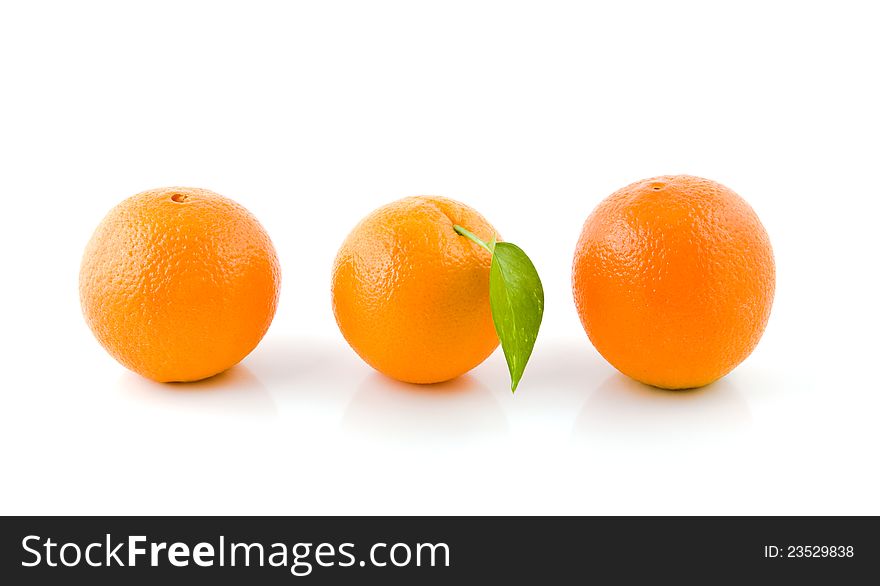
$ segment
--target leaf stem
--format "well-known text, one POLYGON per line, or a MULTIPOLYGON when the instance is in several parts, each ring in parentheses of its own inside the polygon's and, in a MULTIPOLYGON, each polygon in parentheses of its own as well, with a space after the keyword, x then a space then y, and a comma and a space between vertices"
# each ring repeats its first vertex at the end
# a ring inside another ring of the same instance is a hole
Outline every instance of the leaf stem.
POLYGON ((471 240, 479 245, 491 253, 494 253, 493 248, 488 244, 483 241, 478 237, 474 234, 468 230, 458 225, 454 225, 453 227, 456 233, 465 237, 471 240))

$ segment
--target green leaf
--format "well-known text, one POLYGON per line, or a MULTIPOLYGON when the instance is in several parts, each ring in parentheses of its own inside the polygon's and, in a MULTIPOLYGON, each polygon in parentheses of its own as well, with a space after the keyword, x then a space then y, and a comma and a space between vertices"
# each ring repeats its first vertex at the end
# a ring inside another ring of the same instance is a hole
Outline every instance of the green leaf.
POLYGON ((508 366, 511 378, 511 390, 515 392, 531 354, 536 340, 543 316, 544 302, 544 292, 538 273, 528 256, 516 245, 506 242, 499 242, 495 244, 490 271, 490 303, 494 323, 508 366))
POLYGON ((528 256, 516 245, 505 242, 497 242, 494 234, 491 243, 487 244, 465 228, 455 225, 454 230, 459 234, 468 238, 492 253, 489 285, 491 310, 496 331, 501 343, 511 377, 511 390, 515 392, 533 349, 542 320, 544 304, 543 288, 537 271, 528 256))

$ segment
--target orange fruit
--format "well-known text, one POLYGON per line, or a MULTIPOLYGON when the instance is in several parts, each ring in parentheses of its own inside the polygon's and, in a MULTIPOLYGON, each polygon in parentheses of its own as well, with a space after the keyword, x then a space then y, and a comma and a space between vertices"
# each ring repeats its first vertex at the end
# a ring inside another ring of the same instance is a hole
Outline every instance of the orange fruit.
POLYGON ((463 204, 444 197, 407 197, 377 209, 360 222, 345 240, 335 260, 332 278, 332 300, 334 313, 341 332, 353 349, 372 367, 390 377, 410 383, 436 383, 454 378, 472 369, 488 357, 499 343, 492 320, 489 297, 490 253, 454 231, 453 225, 461 225, 488 243, 496 231, 478 212, 463 204))
POLYGON ((280 270, 273 245, 259 222, 241 205, 205 189, 172 187, 142 192, 120 203, 102 220, 86 249, 80 272, 80 298, 86 321, 103 347, 125 367, 157 382, 194 381, 215 375, 235 365, 255 348, 273 320, 279 294, 280 270))
POLYGON ((587 219, 575 253, 573 267, 573 289, 576 306, 583 325, 595 348, 617 369, 640 382, 671 389, 698 387, 711 383, 731 371, 752 352, 761 337, 769 317, 775 288, 775 265, 769 238, 757 215, 747 203, 733 191, 711 180, 690 176, 661 176, 633 183, 603 200, 587 219))

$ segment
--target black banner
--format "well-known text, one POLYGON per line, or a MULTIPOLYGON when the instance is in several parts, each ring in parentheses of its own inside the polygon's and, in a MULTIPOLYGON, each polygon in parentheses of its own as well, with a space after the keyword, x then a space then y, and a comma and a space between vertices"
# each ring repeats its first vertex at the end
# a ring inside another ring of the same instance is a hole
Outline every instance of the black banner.
POLYGON ((140 584, 161 579, 162 584, 193 584, 208 579, 258 584, 381 582, 385 584, 437 584, 478 577, 513 583, 553 583, 569 580, 612 579, 616 584, 642 578, 704 584, 730 580, 805 579, 842 583, 877 575, 880 550, 880 526, 876 518, 714 517, 568 517, 564 518, 456 517, 305 517, 257 518, 235 517, 30 517, 16 517, 3 519, 0 580, 7 584, 58 584, 81 580, 89 584, 140 584))

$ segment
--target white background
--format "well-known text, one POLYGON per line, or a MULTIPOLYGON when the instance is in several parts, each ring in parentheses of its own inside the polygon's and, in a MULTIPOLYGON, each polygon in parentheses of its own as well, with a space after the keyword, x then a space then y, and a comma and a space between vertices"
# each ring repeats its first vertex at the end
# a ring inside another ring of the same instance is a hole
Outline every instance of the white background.
POLYGON ((0 512, 135 514, 545 514, 880 514, 877 268, 880 36, 870 2, 647 3, 443 2, 4 2, 0 11, 0 229, 3 369, 0 409, 0 512), (602 198, 634 180, 674 172, 701 175, 731 186, 754 206, 772 238, 778 269, 777 295, 768 329, 755 353, 723 381, 696 392, 666 393, 628 381, 600 358, 582 331, 570 293, 570 265, 583 220, 602 198), (546 293, 546 320, 517 396, 511 396, 500 350, 465 378, 432 389, 398 384, 373 372, 346 346, 333 321, 329 295, 330 267, 338 246, 358 219, 382 204, 412 194, 441 194, 467 202, 530 254, 542 276, 546 293), (80 315, 77 278, 82 249, 108 209, 135 192, 166 185, 203 186, 237 200, 259 217, 275 242, 283 267, 282 303, 270 332, 251 357, 225 375, 191 386, 153 384, 121 368, 95 341, 80 315))

